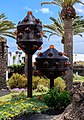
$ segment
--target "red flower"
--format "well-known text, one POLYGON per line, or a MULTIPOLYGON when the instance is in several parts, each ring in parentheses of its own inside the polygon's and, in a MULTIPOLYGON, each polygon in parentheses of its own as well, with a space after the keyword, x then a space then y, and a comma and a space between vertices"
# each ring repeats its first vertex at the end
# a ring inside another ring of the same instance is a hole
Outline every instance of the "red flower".
POLYGON ((38 97, 39 100, 43 98, 42 97, 40 94, 38 97))

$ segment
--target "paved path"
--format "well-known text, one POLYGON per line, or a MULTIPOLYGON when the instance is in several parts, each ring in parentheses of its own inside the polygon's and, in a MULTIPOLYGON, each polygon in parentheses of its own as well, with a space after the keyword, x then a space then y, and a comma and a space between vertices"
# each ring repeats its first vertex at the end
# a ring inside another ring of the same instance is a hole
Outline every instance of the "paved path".
POLYGON ((10 93, 10 91, 8 90, 0 90, 0 97, 6 95, 10 93))

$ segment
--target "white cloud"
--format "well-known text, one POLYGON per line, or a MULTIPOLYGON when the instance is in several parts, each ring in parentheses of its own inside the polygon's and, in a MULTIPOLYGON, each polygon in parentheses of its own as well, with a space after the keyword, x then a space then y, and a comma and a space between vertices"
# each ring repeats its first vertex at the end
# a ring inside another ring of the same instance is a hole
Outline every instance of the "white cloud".
POLYGON ((23 9, 25 9, 27 11, 35 11, 33 12, 38 13, 40 11, 36 9, 32 9, 27 6, 24 6, 23 9))
POLYGON ((40 11, 41 12, 44 14, 53 14, 50 10, 49 8, 41 8, 40 11))
POLYGON ((82 0, 80 1, 84 3, 84 0, 82 0))
POLYGON ((44 14, 49 13, 49 11, 50 13, 49 8, 41 8, 40 11, 44 14))
POLYGON ((43 8, 36 10, 38 9, 32 9, 27 6, 24 6, 23 9, 25 9, 27 11, 33 11, 35 13, 43 12, 41 13, 46 14, 51 14, 52 15, 53 14, 52 10, 51 12, 49 8, 43 8))
POLYGON ((40 12, 36 9, 34 9, 35 13, 36 13, 40 12))
POLYGON ((28 11, 32 11, 32 9, 26 6, 23 8, 28 11))
POLYGON ((80 13, 84 14, 84 10, 80 8, 76 9, 77 14, 78 13, 80 13))
MULTIPOLYGON (((84 14, 84 6, 81 4, 76 4, 75 7, 76 12, 79 13, 84 14)), ((84 1, 84 0, 83 0, 83 1, 84 1)))

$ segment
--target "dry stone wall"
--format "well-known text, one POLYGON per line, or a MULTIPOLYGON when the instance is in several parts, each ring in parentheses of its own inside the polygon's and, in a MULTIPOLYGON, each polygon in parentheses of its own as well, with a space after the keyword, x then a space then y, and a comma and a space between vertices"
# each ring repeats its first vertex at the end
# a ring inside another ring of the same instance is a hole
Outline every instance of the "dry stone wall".
POLYGON ((7 63, 7 44, 6 39, 0 39, 0 89, 5 89, 6 87, 6 77, 7 63))

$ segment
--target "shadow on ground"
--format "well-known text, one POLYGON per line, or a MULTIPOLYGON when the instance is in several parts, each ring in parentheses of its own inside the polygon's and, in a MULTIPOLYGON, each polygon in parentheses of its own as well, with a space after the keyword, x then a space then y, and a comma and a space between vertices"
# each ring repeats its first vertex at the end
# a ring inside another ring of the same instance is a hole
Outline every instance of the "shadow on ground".
POLYGON ((47 112, 40 113, 36 114, 38 113, 34 114, 35 113, 31 114, 30 114, 18 116, 12 120, 52 120, 52 118, 56 115, 61 114, 63 111, 49 110, 45 111, 47 112))

